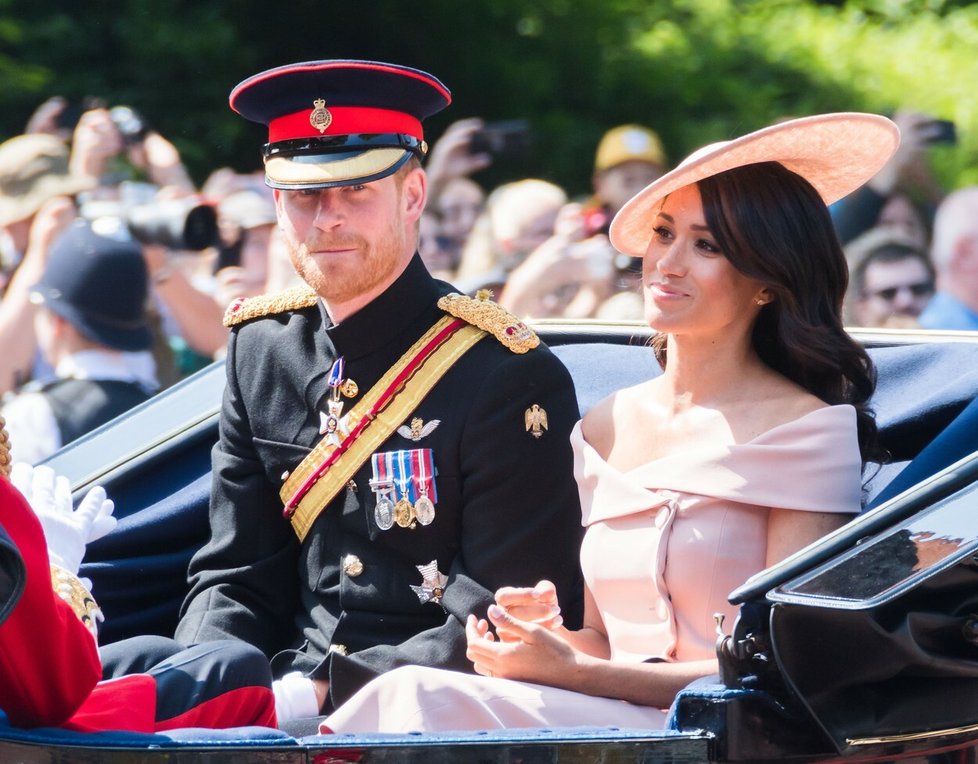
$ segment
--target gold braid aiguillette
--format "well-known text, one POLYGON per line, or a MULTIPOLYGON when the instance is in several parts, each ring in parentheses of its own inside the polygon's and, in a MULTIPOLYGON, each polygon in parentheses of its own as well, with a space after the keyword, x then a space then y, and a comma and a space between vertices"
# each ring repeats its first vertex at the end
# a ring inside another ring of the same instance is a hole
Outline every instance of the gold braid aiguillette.
POLYGON ((441 297, 437 304, 440 309, 477 327, 491 334, 512 352, 522 354, 537 347, 540 341, 534 331, 518 318, 490 299, 490 293, 481 290, 475 299, 455 292, 441 297))

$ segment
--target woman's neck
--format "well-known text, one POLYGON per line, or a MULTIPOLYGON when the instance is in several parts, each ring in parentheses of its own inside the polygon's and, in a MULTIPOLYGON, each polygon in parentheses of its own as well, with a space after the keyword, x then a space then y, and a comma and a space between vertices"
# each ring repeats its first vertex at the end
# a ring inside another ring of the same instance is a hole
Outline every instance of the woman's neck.
POLYGON ((747 336, 738 341, 693 338, 670 335, 667 341, 667 363, 659 384, 667 402, 676 411, 696 405, 708 405, 721 402, 740 395, 744 388, 771 371, 760 361, 747 336))

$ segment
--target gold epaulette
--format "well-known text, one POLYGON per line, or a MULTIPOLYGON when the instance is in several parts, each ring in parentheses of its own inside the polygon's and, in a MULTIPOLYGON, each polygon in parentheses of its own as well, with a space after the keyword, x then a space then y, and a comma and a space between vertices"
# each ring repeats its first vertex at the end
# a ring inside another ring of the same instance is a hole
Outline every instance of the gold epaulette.
POLYGON ((0 477, 9 477, 11 470, 11 458, 10 451, 9 436, 5 429, 5 420, 0 416, 0 477))
POLYGON ((98 621, 101 617, 101 611, 93 596, 75 575, 57 565, 51 564, 51 571, 52 586, 56 594, 70 606, 76 615, 89 630, 97 639, 98 621))
POLYGON ((488 292, 481 290, 474 298, 456 293, 452 293, 442 297, 437 304, 440 309, 477 327, 495 336, 500 342, 514 353, 523 354, 539 345, 539 339, 535 332, 518 318, 491 300, 488 292))
POLYGON ((316 304, 318 296, 309 286, 301 285, 284 290, 277 293, 246 298, 238 298, 230 303, 225 312, 223 320, 224 326, 228 328, 248 320, 292 310, 297 310, 310 307, 316 304))

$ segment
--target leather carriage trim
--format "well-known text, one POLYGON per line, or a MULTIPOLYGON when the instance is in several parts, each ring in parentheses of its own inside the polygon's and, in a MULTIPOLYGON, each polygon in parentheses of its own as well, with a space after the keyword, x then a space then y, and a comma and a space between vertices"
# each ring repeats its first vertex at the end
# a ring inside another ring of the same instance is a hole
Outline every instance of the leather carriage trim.
POLYGON ((437 304, 440 309, 475 326, 493 335, 502 344, 514 353, 522 354, 537 347, 540 341, 536 333, 517 317, 489 299, 489 293, 481 290, 475 298, 455 293, 448 294, 439 299, 437 304))
POLYGON ((307 286, 303 285, 290 288, 276 293, 256 296, 248 298, 240 297, 231 302, 226 309, 223 319, 224 326, 229 328, 248 320, 293 310, 304 309, 315 305, 319 299, 317 294, 307 286))
POLYGON ((351 410, 347 418, 348 434, 337 447, 325 436, 288 477, 280 492, 285 510, 300 541, 304 540, 313 523, 326 506, 346 485, 360 467, 415 409, 440 379, 464 353, 485 336, 485 332, 455 317, 445 316, 429 329, 384 375, 351 410))

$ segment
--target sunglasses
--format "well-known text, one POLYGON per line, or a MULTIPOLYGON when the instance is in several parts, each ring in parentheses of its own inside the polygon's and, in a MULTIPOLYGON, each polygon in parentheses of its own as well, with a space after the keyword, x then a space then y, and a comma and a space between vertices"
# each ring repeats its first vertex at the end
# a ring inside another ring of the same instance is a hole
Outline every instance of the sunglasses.
POLYGON ((909 290, 914 297, 922 297, 930 295, 934 292, 934 285, 932 281, 926 281, 886 288, 873 292, 866 293, 865 296, 870 297, 877 297, 885 301, 892 301, 901 290, 909 290))

